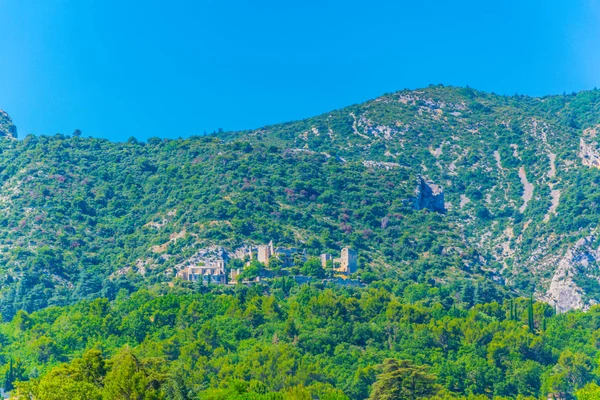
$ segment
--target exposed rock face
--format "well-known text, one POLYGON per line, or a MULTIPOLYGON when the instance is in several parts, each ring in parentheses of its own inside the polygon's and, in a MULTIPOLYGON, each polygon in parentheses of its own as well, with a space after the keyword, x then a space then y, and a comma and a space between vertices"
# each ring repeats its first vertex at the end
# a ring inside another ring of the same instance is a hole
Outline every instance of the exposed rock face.
POLYGON ((591 246, 595 238, 591 236, 579 240, 572 248, 568 250, 562 259, 560 260, 546 295, 547 302, 556 307, 558 312, 565 312, 574 309, 579 309, 584 308, 583 294, 583 290, 574 282, 573 277, 592 268, 597 268, 600 257, 600 248, 595 249, 591 246))
POLYGON ((523 185, 523 196, 522 194, 523 201, 523 205, 519 209, 520 212, 523 213, 527 207, 527 206, 533 195, 534 185, 527 180, 527 176, 524 167, 521 167, 518 172, 521 182, 523 185))
POLYGON ((417 183, 416 196, 414 206, 416 210, 427 209, 437 212, 444 213, 446 212, 443 188, 432 181, 428 180, 421 176, 418 176, 417 183))
POLYGON ((382 168, 386 170, 390 170, 401 167, 400 166, 400 164, 392 162, 385 162, 367 161, 363 161, 363 165, 368 168, 382 168))
POLYGON ((0 110, 0 136, 3 136, 16 139, 17 137, 17 127, 13 124, 12 120, 8 114, 2 110, 0 110))
POLYGON ((227 251, 223 247, 215 245, 207 248, 203 248, 198 250, 195 254, 176 267, 177 268, 188 265, 198 265, 211 264, 216 262, 220 260, 228 260, 229 258, 227 251))
POLYGON ((597 147, 595 143, 595 138, 597 134, 597 128, 591 128, 584 130, 582 138, 580 140, 580 149, 579 156, 581 159, 583 165, 591 167, 600 168, 600 152, 597 147))

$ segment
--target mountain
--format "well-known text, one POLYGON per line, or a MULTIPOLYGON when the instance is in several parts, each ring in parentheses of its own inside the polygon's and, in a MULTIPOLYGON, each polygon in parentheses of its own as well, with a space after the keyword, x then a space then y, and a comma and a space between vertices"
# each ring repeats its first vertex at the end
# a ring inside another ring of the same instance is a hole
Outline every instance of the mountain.
POLYGON ((12 120, 8 114, 2 110, 0 110, 0 136, 11 138, 17 138, 17 131, 16 127, 13 123, 12 120))
POLYGON ((487 301, 502 297, 505 290, 542 299, 562 310, 583 308, 600 301, 599 244, 596 231, 600 201, 600 152, 597 136, 600 120, 600 92, 596 90, 560 96, 533 97, 496 95, 465 88, 434 86, 418 90, 405 90, 308 119, 240 132, 223 132, 177 140, 151 138, 145 144, 132 138, 123 144, 78 135, 32 136, 16 141, 16 129, 6 113, 0 113, 0 130, 7 139, 0 141, 0 247, 2 294, 0 313, 9 319, 18 309, 33 310, 99 296, 115 298, 120 291, 131 292, 142 286, 166 284, 174 279, 177 267, 199 251, 216 245, 232 251, 244 245, 269 243, 300 248, 315 256, 351 245, 359 254, 359 275, 366 282, 392 277, 456 287, 467 294, 472 289, 487 301))

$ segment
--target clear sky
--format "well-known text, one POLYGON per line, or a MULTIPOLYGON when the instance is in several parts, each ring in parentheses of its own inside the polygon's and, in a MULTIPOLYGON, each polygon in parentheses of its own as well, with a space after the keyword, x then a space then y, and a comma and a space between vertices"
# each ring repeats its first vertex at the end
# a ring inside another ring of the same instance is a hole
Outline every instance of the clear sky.
POLYGON ((113 139, 187 136, 217 129, 237 130, 308 117, 405 88, 418 88, 430 84, 463 85, 504 94, 555 94, 593 88, 600 83, 600 0, 502 0, 498 1, 424 0, 365 1, 347 0, 248 0, 143 1, 131 0, 0 0, 0 106, 14 118, 21 138, 30 133, 41 134, 70 133, 79 128, 87 135, 113 139))

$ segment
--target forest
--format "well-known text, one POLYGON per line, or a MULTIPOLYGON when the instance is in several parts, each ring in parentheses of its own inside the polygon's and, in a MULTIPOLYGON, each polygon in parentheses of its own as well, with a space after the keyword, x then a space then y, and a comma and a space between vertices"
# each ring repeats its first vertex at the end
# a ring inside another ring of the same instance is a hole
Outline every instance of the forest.
POLYGON ((114 302, 101 298, 63 307, 50 307, 30 314, 20 310, 13 319, 0 325, 4 385, 18 399, 423 399, 540 399, 554 393, 561 398, 593 399, 599 395, 600 371, 599 367, 600 307, 557 315, 552 307, 528 298, 513 298, 493 302, 485 285, 453 287, 384 280, 362 289, 314 284, 297 286, 290 278, 278 278, 266 285, 228 287, 195 285, 182 281, 172 288, 139 291, 129 296, 123 290, 114 302))

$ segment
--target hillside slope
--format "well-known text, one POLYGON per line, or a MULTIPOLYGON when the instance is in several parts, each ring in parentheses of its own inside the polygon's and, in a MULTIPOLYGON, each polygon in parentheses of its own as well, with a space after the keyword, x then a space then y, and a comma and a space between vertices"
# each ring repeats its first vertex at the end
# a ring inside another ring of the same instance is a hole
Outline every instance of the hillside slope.
POLYGON ((596 241, 598 168, 600 164, 597 137, 599 114, 598 91, 540 98, 486 94, 469 89, 449 88, 440 86, 414 91, 405 91, 383 96, 372 101, 307 120, 228 137, 254 137, 257 142, 278 141, 307 151, 324 152, 367 165, 393 169, 411 177, 424 175, 443 187, 448 211, 444 220, 476 258, 482 268, 521 292, 535 291, 537 296, 565 310, 594 303, 600 294, 597 269, 598 245, 596 241))
MULTIPOLYGON (((310 255, 351 245, 360 252, 361 274, 368 278, 398 275, 420 282, 441 282, 465 288, 469 281, 487 289, 493 281, 526 295, 532 292, 562 309, 579 308, 600 300, 600 284, 597 263, 600 252, 595 230, 598 223, 600 160, 596 135, 600 119, 600 91, 540 98, 499 96, 462 88, 432 87, 426 89, 388 94, 371 101, 301 121, 266 127, 255 131, 222 133, 189 139, 115 143, 104 140, 59 135, 0 141, 0 245, 2 293, 0 312, 7 319, 19 309, 32 310, 101 295, 112 298, 121 290, 133 291, 138 286, 172 281, 176 266, 202 249, 216 244, 232 250, 244 244, 274 243, 305 248, 310 255), (443 210, 431 206, 433 192, 443 189, 443 210), (417 201, 416 188, 429 193, 417 201)), ((16 134, 11 121, 2 113, 0 132, 16 134)))

